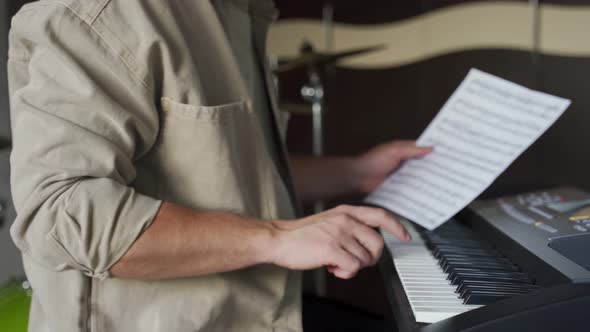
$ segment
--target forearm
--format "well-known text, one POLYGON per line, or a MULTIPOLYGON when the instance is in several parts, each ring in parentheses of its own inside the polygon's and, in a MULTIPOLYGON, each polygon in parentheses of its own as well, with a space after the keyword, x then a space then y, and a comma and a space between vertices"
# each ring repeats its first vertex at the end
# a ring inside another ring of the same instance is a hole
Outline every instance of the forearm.
POLYGON ((234 214, 222 212, 198 212, 169 203, 163 203, 153 223, 137 240, 122 258, 111 269, 111 273, 114 277, 151 280, 197 276, 230 271, 268 262, 273 240, 273 232, 271 223, 245 218, 234 214))
POLYGON ((164 202, 154 221, 110 271, 114 277, 134 279, 152 280, 187 277, 219 273, 236 270, 259 264, 274 264, 288 269, 303 270, 327 266, 330 272, 340 278, 351 278, 361 269, 377 262, 383 248, 383 239, 372 227, 380 227, 403 240, 408 240, 409 236, 401 224, 384 210, 366 207, 341 206, 306 218, 293 221, 263 221, 250 219, 223 212, 197 212, 164 202))
POLYGON ((297 191, 301 198, 307 201, 321 199, 326 199, 341 195, 358 192, 359 183, 358 174, 354 158, 340 157, 322 157, 300 156, 292 156, 290 158, 293 170, 294 183, 297 191))

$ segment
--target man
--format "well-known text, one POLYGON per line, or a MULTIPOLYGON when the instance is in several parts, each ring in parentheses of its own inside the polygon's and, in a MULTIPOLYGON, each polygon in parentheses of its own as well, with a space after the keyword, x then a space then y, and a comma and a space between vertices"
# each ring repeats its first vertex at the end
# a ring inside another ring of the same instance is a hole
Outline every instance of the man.
POLYGON ((167 0, 48 0, 26 5, 13 20, 10 39, 9 68, 14 148, 11 157, 14 200, 18 215, 11 232, 22 252, 25 268, 34 290, 29 331, 301 331, 299 271, 324 266, 338 278, 351 278, 361 269, 376 262, 384 244, 372 227, 380 227, 403 239, 409 238, 402 226, 384 211, 375 208, 343 206, 301 219, 295 219, 294 188, 303 199, 324 198, 348 192, 369 192, 405 159, 425 155, 429 150, 407 142, 387 143, 357 158, 327 159, 292 158, 294 185, 290 181, 289 169, 275 120, 273 95, 267 96, 268 72, 263 60, 265 32, 276 15, 272 0, 167 0))

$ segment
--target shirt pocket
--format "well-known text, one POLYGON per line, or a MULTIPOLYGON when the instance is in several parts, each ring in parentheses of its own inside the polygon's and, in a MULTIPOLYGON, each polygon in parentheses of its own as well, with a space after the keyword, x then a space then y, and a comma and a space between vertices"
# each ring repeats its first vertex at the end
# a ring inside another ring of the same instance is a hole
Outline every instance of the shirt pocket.
POLYGON ((269 189, 272 185, 269 174, 271 162, 268 156, 264 153, 257 120, 248 101, 241 101, 215 106, 199 106, 180 103, 169 98, 161 98, 162 109, 161 132, 151 158, 152 180, 157 183, 158 198, 200 210, 224 210, 263 218, 270 217, 269 189))

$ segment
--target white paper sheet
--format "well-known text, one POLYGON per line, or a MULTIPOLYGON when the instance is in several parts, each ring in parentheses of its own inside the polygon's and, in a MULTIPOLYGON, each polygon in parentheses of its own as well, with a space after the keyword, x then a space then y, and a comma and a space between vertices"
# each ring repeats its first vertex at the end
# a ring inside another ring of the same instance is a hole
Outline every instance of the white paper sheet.
POLYGON ((417 141, 420 146, 434 146, 434 151, 425 157, 408 161, 376 190, 367 197, 366 202, 384 207, 428 229, 432 230, 453 216, 477 197, 523 152, 558 119, 570 104, 569 100, 535 91, 472 68, 467 76, 417 141))

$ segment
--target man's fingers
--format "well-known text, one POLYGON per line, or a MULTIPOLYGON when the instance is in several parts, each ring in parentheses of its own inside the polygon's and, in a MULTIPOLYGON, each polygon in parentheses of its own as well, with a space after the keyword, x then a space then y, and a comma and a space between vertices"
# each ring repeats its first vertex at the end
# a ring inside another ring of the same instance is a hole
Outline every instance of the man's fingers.
POLYGON ((343 271, 339 274, 343 276, 346 274, 343 272, 353 273, 349 278, 355 275, 362 267, 361 262, 352 254, 346 250, 342 248, 336 248, 332 252, 330 261, 328 265, 331 266, 334 271, 343 271))
POLYGON ((338 278, 343 279, 350 279, 354 277, 359 272, 357 271, 353 272, 344 270, 336 267, 328 271, 338 278))
POLYGON ((396 156, 402 159, 408 159, 420 157, 424 156, 429 153, 434 149, 431 147, 427 147, 417 146, 414 142, 410 143, 406 143, 396 144, 397 142, 392 144, 392 149, 394 149, 396 156))
POLYGON ((373 265, 374 259, 372 253, 357 240, 357 238, 351 236, 344 240, 342 244, 343 248, 354 256, 359 260, 361 264, 361 268, 367 267, 373 265))
POLYGON ((384 243, 383 239, 380 234, 379 234, 368 226, 360 224, 352 231, 354 235, 360 244, 369 252, 371 256, 371 260, 370 265, 376 264, 381 255, 383 248, 384 243))
POLYGON ((353 206, 343 205, 336 208, 350 215, 358 221, 371 227, 379 227, 402 240, 410 241, 411 237, 404 227, 391 213, 379 208, 360 206, 353 206))
POLYGON ((392 147, 406 148, 407 147, 415 147, 418 145, 417 144, 416 140, 394 140, 384 144, 388 144, 392 147))

